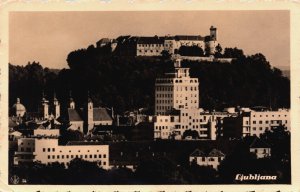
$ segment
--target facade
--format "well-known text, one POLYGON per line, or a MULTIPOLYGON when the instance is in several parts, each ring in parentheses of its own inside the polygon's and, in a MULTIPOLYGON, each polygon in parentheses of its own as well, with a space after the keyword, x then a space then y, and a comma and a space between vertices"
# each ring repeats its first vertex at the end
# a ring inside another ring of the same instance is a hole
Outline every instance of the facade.
POLYGON ((20 102, 20 98, 17 98, 16 103, 12 106, 11 113, 12 116, 21 117, 23 117, 25 115, 26 111, 26 109, 24 105, 20 102))
POLYGON ((288 109, 280 109, 276 111, 263 110, 265 111, 254 111, 252 110, 248 112, 242 112, 237 118, 229 117, 224 119, 223 128, 224 136, 229 137, 235 138, 239 138, 247 136, 258 136, 258 137, 266 131, 271 130, 276 127, 281 126, 285 126, 290 131, 290 113, 288 109))
POLYGON ((271 146, 267 143, 261 139, 255 136, 252 136, 245 138, 244 141, 248 146, 249 148, 249 152, 254 154, 255 155, 257 159, 263 158, 267 158, 271 157, 271 146))
POLYGON ((73 130, 78 130, 82 132, 83 133, 88 133, 95 127, 93 126, 102 125, 112 125, 113 120, 112 119, 105 108, 100 108, 102 107, 95 108, 91 99, 89 97, 87 103, 85 107, 83 108, 77 108, 76 109, 74 100, 70 97, 70 104, 66 115, 67 121, 69 121, 70 126, 69 128, 73 130))
POLYGON ((164 49, 164 38, 162 37, 155 36, 153 37, 139 37, 137 43, 137 50, 136 55, 139 56, 159 56, 164 49))
POLYGON ((221 121, 225 117, 233 115, 236 113, 222 112, 204 112, 199 106, 199 82, 197 78, 191 78, 189 74, 189 68, 182 68, 180 60, 176 60, 174 67, 174 73, 166 73, 164 77, 158 78, 156 79, 155 88, 155 112, 156 116, 154 119, 154 139, 185 139, 183 136, 185 131, 190 130, 194 132, 196 131, 198 135, 198 139, 210 139, 215 140, 217 136, 217 121, 221 121))
POLYGON ((131 49, 135 52, 134 56, 162 56, 162 51, 166 51, 172 55, 177 53, 181 46, 185 46, 189 47, 196 46, 203 49, 204 52, 208 50, 211 55, 215 53, 215 49, 218 44, 217 37, 217 28, 211 26, 210 30, 210 34, 206 36, 194 35, 180 35, 170 36, 170 35, 158 37, 158 36, 139 37, 135 36, 121 36, 116 39, 112 39, 104 38, 98 41, 96 44, 97 47, 102 47, 108 45, 110 45, 113 51, 118 47, 124 55, 132 54, 131 49))
POLYGON ((222 152, 216 149, 213 149, 207 154, 202 151, 198 149, 196 149, 189 157, 189 159, 190 163, 194 162, 200 166, 207 166, 212 167, 212 168, 217 170, 219 165, 224 160, 225 156, 222 152))
POLYGON ((18 141, 18 151, 15 152, 14 164, 18 164, 22 163, 39 161, 43 164, 47 164, 56 162, 63 163, 67 166, 70 161, 75 158, 79 158, 87 161, 96 162, 100 166, 105 169, 109 168, 109 145, 96 145, 92 143, 87 142, 82 144, 72 143, 68 145, 58 145, 58 138, 19 138, 18 141))

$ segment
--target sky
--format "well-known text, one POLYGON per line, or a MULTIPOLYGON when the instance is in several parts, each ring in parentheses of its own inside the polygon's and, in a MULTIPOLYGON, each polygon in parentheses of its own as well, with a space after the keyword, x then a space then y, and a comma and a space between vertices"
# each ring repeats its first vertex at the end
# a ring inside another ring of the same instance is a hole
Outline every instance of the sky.
POLYGON ((153 36, 156 35, 163 36, 168 34, 173 35, 209 35, 209 29, 212 25, 217 27, 217 38, 222 47, 237 47, 244 50, 244 53, 248 55, 259 53, 264 54, 272 66, 283 68, 289 68, 290 64, 290 26, 289 11, 145 11, 141 12, 133 11, 113 11, 83 12, 11 12, 9 16, 9 63, 16 65, 25 65, 29 62, 37 61, 44 67, 60 69, 63 68, 68 68, 67 57, 70 52, 79 49, 86 48, 90 45, 95 43, 102 38, 116 38, 121 35, 153 36))

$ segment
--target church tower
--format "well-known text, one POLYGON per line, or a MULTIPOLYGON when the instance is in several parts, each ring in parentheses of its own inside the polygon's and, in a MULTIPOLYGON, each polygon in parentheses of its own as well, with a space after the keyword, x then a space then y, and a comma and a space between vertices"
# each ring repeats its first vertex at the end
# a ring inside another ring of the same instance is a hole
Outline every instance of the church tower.
POLYGON ((40 112, 42 116, 43 119, 48 119, 49 117, 49 101, 45 99, 44 92, 42 98, 41 102, 40 111, 40 112))
POLYGON ((93 105, 93 103, 89 95, 89 91, 88 93, 88 99, 86 112, 87 114, 86 113, 87 117, 87 123, 88 131, 92 129, 94 125, 93 110, 94 110, 93 105))
POLYGON ((56 93, 54 92, 53 104, 54 108, 54 118, 57 119, 60 115, 60 104, 56 97, 56 93))
POLYGON ((71 91, 70 90, 70 95, 69 104, 69 108, 74 109, 75 109, 75 103, 72 97, 71 91))

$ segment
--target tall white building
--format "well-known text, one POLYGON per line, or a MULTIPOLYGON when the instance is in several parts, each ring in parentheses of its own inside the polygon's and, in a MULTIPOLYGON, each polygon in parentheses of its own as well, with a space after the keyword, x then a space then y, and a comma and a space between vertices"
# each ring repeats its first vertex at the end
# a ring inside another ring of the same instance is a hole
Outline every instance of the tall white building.
POLYGON ((155 88, 155 113, 156 115, 154 125, 154 139, 182 139, 185 131, 190 130, 195 132, 196 131, 200 139, 216 139, 216 126, 218 117, 223 118, 223 117, 231 114, 225 113, 216 114, 212 113, 203 113, 203 110, 199 108, 199 82, 197 78, 190 77, 189 68, 185 68, 181 67, 181 61, 177 59, 174 65, 175 68, 173 73, 166 73, 164 77, 156 79, 155 88))

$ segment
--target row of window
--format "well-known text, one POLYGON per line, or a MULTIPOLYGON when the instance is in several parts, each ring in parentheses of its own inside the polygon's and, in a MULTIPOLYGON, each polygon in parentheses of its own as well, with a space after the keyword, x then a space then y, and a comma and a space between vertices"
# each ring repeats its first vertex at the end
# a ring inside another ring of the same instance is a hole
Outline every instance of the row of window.
POLYGON ((147 53, 148 51, 152 53, 154 52, 159 53, 161 51, 159 50, 139 50, 140 53, 143 52, 147 53))
POLYGON ((163 44, 138 44, 138 47, 163 47, 163 44))
MULTIPOLYGON (((65 159, 65 158, 67 159, 72 158, 70 159, 77 158, 91 158, 89 159, 94 158, 102 158, 102 155, 101 154, 97 155, 96 154, 92 155, 49 155, 47 156, 49 160, 50 159, 65 159)), ((106 156, 104 153, 103 158, 106 158, 106 156)))
MULTIPOLYGON (((45 152, 47 151, 48 152, 52 152, 50 151, 55 152, 55 148, 44 148, 42 149, 44 153, 45 152)), ((79 152, 80 154, 81 150, 74 150, 73 152, 76 151, 74 152, 79 152)), ((72 153, 72 151, 73 150, 70 150, 67 152, 72 153)), ((64 151, 60 150, 58 151, 61 153, 64 151)), ((90 152, 90 150, 87 150, 87 152, 90 152)), ((99 150, 96 151, 99 152, 99 150)))
MULTIPOLYGON (((213 161, 211 162, 215 161, 215 158, 210 157, 202 157, 200 158, 199 156, 199 160, 201 160, 203 162, 207 161, 206 160, 206 158, 208 158, 208 161, 213 161)), ((218 159, 218 162, 220 162, 222 161, 222 157, 218 157, 217 161, 218 159)), ((195 159, 196 161, 196 158, 195 159)))
MULTIPOLYGON (((276 124, 286 123, 289 121, 285 120, 286 121, 278 120, 269 120, 271 121, 266 120, 265 123, 266 124, 272 123, 270 124, 278 123, 276 124)), ((259 122, 258 120, 258 124, 263 124, 263 121, 260 120, 259 122)), ((256 124, 257 122, 257 121, 253 121, 253 124, 256 124)), ((248 121, 246 121, 246 124, 248 124, 248 121)))
POLYGON ((158 91, 172 91, 173 89, 173 87, 169 86, 157 86, 156 89, 158 91))
MULTIPOLYGON (((276 115, 279 117, 281 117, 281 116, 280 114, 276 115)), ((262 117, 264 115, 259 115, 259 117, 262 117)), ((268 117, 270 115, 265 115, 265 117, 268 117)), ((288 116, 286 115, 282 115, 282 116, 286 117, 288 116)), ((256 117, 256 115, 253 115, 253 117, 256 117)), ((272 117, 275 117, 275 115, 272 115, 272 117)))
POLYGON ((157 94, 157 97, 168 98, 172 98, 174 96, 171 94, 157 94))

